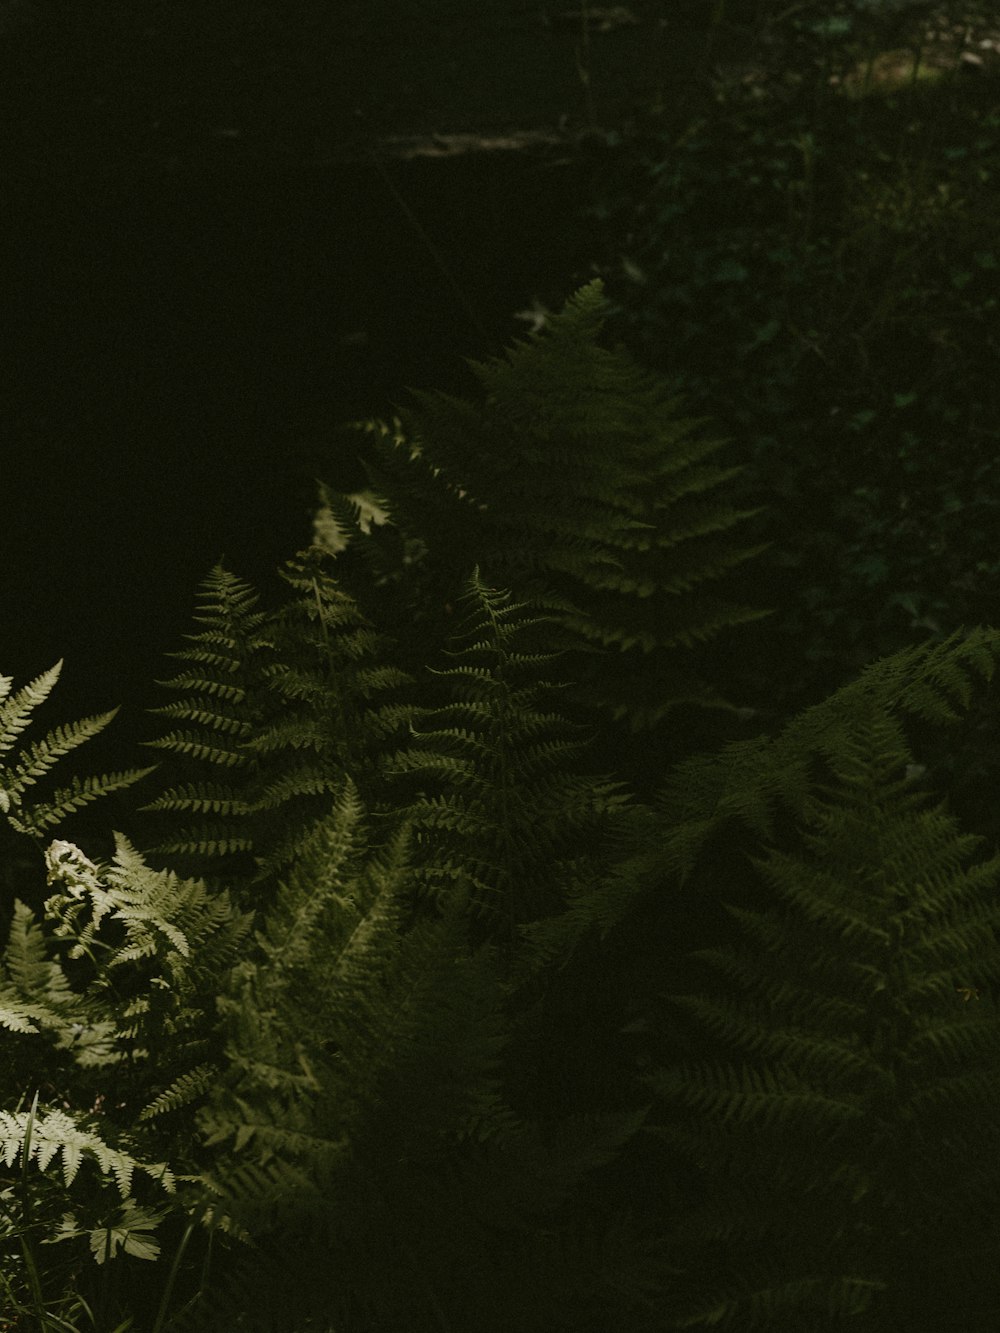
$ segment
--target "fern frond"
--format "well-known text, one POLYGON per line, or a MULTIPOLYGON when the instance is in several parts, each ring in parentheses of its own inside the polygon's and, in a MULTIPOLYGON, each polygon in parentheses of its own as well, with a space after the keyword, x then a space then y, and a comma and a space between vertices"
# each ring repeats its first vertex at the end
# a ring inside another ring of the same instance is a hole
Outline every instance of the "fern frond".
POLYGON ((21 779, 25 785, 41 776, 56 763, 58 759, 104 729, 114 718, 119 710, 115 709, 108 712, 58 727, 39 742, 35 742, 22 752, 17 765, 12 771, 12 776, 21 779))
POLYGON ((83 778, 74 776, 67 787, 57 789, 49 801, 34 803, 29 818, 18 820, 19 831, 38 834, 57 827, 69 815, 107 794, 129 788, 157 770, 155 766, 83 778))
MULTIPOLYGON (((115 710, 60 726, 18 753, 14 762, 0 762, 0 811, 14 830, 39 841, 44 830, 55 826, 69 814, 104 795, 131 786, 154 770, 147 768, 83 779, 75 776, 69 786, 58 790, 50 800, 27 804, 24 794, 64 756, 104 729, 117 714, 115 710)), ((60 676, 62 661, 10 697, 10 678, 1 678, 6 684, 0 704, 0 755, 10 751, 17 739, 29 725, 34 709, 48 697, 60 676)))
POLYGON ((10 697, 9 692, 12 679, 4 677, 3 703, 0 707, 0 754, 8 752, 17 738, 28 726, 32 713, 50 694, 60 675, 63 663, 61 658, 55 665, 10 697))
POLYGON ((916 686, 912 676, 925 654, 900 653, 785 730, 772 746, 786 757, 821 746, 828 776, 809 775, 796 806, 796 831, 748 861, 774 896, 770 911, 733 910, 747 944, 699 951, 696 956, 737 986, 732 992, 665 997, 668 1010, 685 1012, 724 1049, 745 1057, 742 1065, 684 1065, 643 1076, 671 1111, 655 1130, 704 1171, 708 1201, 692 1222, 707 1282, 712 1251, 725 1246, 741 1292, 688 1313, 684 1327, 708 1327, 722 1309, 742 1326, 761 1327, 784 1302, 806 1319, 816 1291, 843 1294, 854 1280, 876 1292, 882 1322, 906 1325, 924 1307, 942 1310, 942 1260, 968 1274, 970 1258, 990 1242, 978 1204, 1000 1181, 986 1188, 982 1176, 998 1145, 993 1112, 1000 1087, 993 1015, 962 1012, 955 993, 962 977, 1000 978, 1000 857, 975 862, 979 839, 959 833, 954 821, 909 788, 904 771, 911 758, 898 714, 906 708, 945 719, 940 696, 952 692, 964 702, 963 663, 990 670, 978 636, 967 652, 936 653, 933 679, 916 686), (764 1225, 772 1225, 784 1259, 761 1281, 764 1225), (890 1237, 904 1235, 908 1252, 923 1255, 928 1279, 917 1282, 890 1237))
POLYGON ((205 1094, 212 1086, 219 1073, 218 1066, 208 1063, 203 1063, 182 1074, 140 1111, 138 1117, 139 1121, 150 1120, 190 1104, 205 1094))
POLYGON ((377 776, 373 750, 400 725, 384 697, 407 682, 405 674, 378 661, 380 642, 354 603, 325 569, 323 553, 317 546, 286 562, 281 575, 290 592, 274 612, 249 612, 257 600, 243 584, 240 598, 224 583, 225 598, 218 595, 216 570, 201 594, 208 604, 200 620, 210 628, 193 638, 203 643, 208 635, 221 649, 218 663, 199 659, 196 670, 177 677, 169 685, 192 693, 157 712, 195 725, 149 742, 176 755, 177 765, 196 771, 206 765, 228 769, 232 778, 177 783, 144 808, 148 812, 211 815, 215 818, 177 831, 151 849, 161 855, 183 857, 186 862, 252 853, 254 870, 229 863, 226 882, 250 900, 284 868, 341 785, 345 771, 364 787, 377 776))
POLYGON ((545 685, 537 681, 537 668, 554 660, 552 654, 521 652, 520 637, 543 622, 534 609, 485 584, 477 567, 462 598, 469 613, 450 641, 459 646, 445 650, 457 665, 432 671, 452 696, 440 709, 414 709, 410 744, 383 762, 386 779, 441 788, 404 805, 415 836, 414 883, 439 906, 449 889, 472 890, 470 905, 474 915, 485 919, 510 948, 520 925, 547 916, 561 905, 560 864, 569 860, 581 839, 596 840, 598 828, 611 813, 614 786, 561 771, 579 761, 587 743, 570 738, 574 730, 562 714, 540 712, 534 702, 545 685), (593 818, 603 801, 603 816, 593 818))
POLYGON ((143 1163, 122 1150, 111 1147, 96 1134, 79 1126, 73 1117, 59 1110, 52 1109, 37 1115, 33 1110, 13 1112, 0 1110, 0 1159, 9 1169, 26 1151, 42 1172, 57 1156, 61 1162, 63 1179, 66 1186, 72 1185, 85 1157, 95 1161, 102 1175, 113 1178, 122 1200, 129 1196, 134 1172, 141 1171, 170 1194, 176 1189, 173 1174, 165 1163, 143 1163))
POLYGON ((79 1001, 58 963, 50 957, 43 932, 30 908, 18 899, 15 904, 7 942, 2 955, 2 973, 6 1003, 16 1010, 26 1011, 37 1020, 59 1026, 76 1017, 79 1001))

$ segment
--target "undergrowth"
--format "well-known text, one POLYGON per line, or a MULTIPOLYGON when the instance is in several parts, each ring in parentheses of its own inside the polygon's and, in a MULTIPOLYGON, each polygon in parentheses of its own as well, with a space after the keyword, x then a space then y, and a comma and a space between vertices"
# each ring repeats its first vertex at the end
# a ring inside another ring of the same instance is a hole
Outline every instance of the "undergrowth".
POLYGON ((285 602, 272 610, 221 564, 210 572, 169 706, 170 785, 142 809, 173 824, 142 848, 121 833, 103 861, 58 835, 67 813, 151 775, 148 769, 79 780, 40 800, 34 784, 110 717, 91 718, 22 742, 59 669, 18 689, 0 676, 0 809, 4 812, 0 1288, 9 1333, 191 1333, 218 1328, 268 1333, 606 1333, 706 1328, 990 1331, 996 1313, 997 875, 995 666, 1000 647, 995 621, 997 248, 991 229, 1000 119, 959 75, 920 79, 930 31, 957 18, 916 5, 715 6, 713 20, 763 24, 784 79, 717 88, 693 118, 655 110, 591 146, 612 328, 654 371, 598 344, 609 306, 594 282, 532 340, 477 370, 482 403, 425 393, 393 423, 364 423, 370 491, 349 496, 321 483, 314 541, 285 566, 285 602), (907 87, 873 90, 886 42, 912 51, 907 87), (737 465, 714 465, 720 427, 737 465))
POLYGON ((593 146, 590 215, 601 237, 600 272, 613 302, 612 328, 644 361, 663 370, 694 411, 711 412, 748 466, 740 484, 747 500, 766 506, 760 529, 779 538, 765 565, 778 616, 755 636, 758 651, 752 667, 741 644, 740 667, 781 710, 817 698, 871 656, 992 614, 1000 565, 993 547, 998 515, 998 401, 996 312, 1000 301, 1000 257, 994 223, 1000 178, 1000 132, 987 24, 962 21, 968 6, 842 4, 789 6, 779 24, 775 5, 722 5, 726 17, 769 25, 772 77, 721 86, 687 118, 682 108, 644 116, 593 146), (858 82, 889 44, 900 56, 896 82, 860 94, 858 82), (942 53, 958 64, 942 68, 933 62, 942 53))

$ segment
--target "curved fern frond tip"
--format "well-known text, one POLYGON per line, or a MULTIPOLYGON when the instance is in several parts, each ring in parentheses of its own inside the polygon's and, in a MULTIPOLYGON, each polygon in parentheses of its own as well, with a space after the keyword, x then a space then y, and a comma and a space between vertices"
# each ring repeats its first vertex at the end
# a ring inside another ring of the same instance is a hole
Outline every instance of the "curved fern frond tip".
MULTIPOLYGON (((120 711, 116 709, 59 726, 11 757, 6 763, 0 758, 0 811, 16 831, 37 839, 45 829, 52 828, 67 815, 104 795, 131 785, 152 772, 152 768, 138 769, 100 776, 74 777, 69 786, 57 790, 49 800, 29 805, 23 797, 27 789, 34 786, 62 757, 104 729, 120 711)), ((47 698, 59 677, 63 663, 61 658, 54 666, 11 696, 9 678, 5 677, 4 701, 0 706, 0 756, 12 750, 17 739, 31 723, 34 710, 47 698)))
POLYGON ((39 832, 56 827, 64 818, 105 795, 128 788, 156 771, 158 764, 147 767, 83 778, 74 777, 68 787, 57 789, 50 801, 33 806, 29 822, 31 828, 39 832))
POLYGON ((604 280, 600 277, 595 277, 578 288, 567 300, 567 307, 582 307, 587 308, 607 304, 604 280))
MULTIPOLYGON (((63 665, 63 659, 59 659, 53 667, 19 690, 0 706, 0 755, 11 749, 17 737, 28 725, 31 712, 47 698, 58 679, 63 665)), ((4 695, 5 700, 14 679, 4 677, 5 686, 4 695)))

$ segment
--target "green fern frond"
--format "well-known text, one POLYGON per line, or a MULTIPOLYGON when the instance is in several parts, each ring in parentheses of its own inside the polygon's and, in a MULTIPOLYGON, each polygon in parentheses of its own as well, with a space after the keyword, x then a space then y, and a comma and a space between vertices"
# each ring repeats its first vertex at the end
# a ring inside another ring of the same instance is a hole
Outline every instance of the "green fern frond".
POLYGON ((1000 650, 1000 631, 981 626, 969 631, 960 628, 940 642, 915 645, 866 665, 856 680, 841 688, 830 699, 801 713, 786 729, 781 747, 785 752, 813 750, 829 761, 836 761, 843 718, 861 701, 873 700, 930 723, 949 724, 957 720, 956 705, 967 708, 976 677, 991 680, 1000 650))
POLYGON ((142 779, 157 771, 155 766, 83 778, 75 776, 71 779, 69 786, 57 789, 49 801, 39 802, 33 805, 29 819, 20 821, 20 831, 40 834, 57 827, 69 815, 107 794, 129 788, 142 779))
POLYGON ((0 1111, 0 1161, 9 1168, 26 1155, 43 1173, 55 1158, 61 1159, 63 1181, 68 1186, 72 1185, 85 1157, 95 1160, 101 1173, 105 1176, 113 1178, 123 1199, 129 1195, 135 1171, 140 1170, 170 1194, 175 1190, 174 1177, 166 1163, 143 1163, 125 1152, 110 1146, 96 1134, 79 1126, 71 1116, 58 1109, 40 1113, 35 1106, 27 1111, 0 1111))
MULTIPOLYGON (((39 842, 44 831, 57 825, 69 814, 111 792, 129 787, 152 772, 153 767, 82 779, 74 776, 70 786, 58 789, 48 801, 26 802, 24 794, 64 756, 104 729, 117 714, 115 710, 60 726, 18 753, 14 762, 0 762, 0 811, 14 830, 39 842)), ((11 751, 17 739, 29 725, 34 709, 47 699, 59 678, 62 661, 11 696, 12 678, 0 677, 4 685, 0 697, 0 756, 11 751)))
POLYGON ((877 1289, 884 1323, 905 1326, 925 1304, 941 1311, 942 1258, 964 1274, 994 1233, 981 1210, 1000 1177, 991 1166, 998 1140, 993 1111, 1000 1089, 993 1014, 963 1012, 954 992, 969 976, 993 985, 1000 976, 1000 857, 975 862, 979 838, 960 834, 953 820, 910 789, 904 772, 911 756, 898 715, 904 707, 943 719, 942 693, 963 693, 963 665, 974 660, 985 675, 992 664, 978 635, 967 651, 935 652, 933 682, 913 683, 925 654, 900 653, 785 730, 773 747, 785 755, 809 744, 822 748, 828 775, 805 782, 796 810, 797 831, 748 861, 775 897, 771 911, 733 910, 747 943, 695 954, 737 988, 714 995, 668 997, 668 1009, 686 1012, 724 1048, 745 1057, 744 1065, 666 1068, 642 1078, 672 1110, 656 1130, 705 1172, 706 1205, 692 1223, 706 1276, 710 1251, 725 1245, 744 1293, 690 1315, 684 1327, 708 1327, 721 1309, 741 1326, 767 1328, 767 1312, 798 1292, 802 1319, 812 1307, 808 1286, 862 1280, 877 1289), (785 1258, 768 1283, 759 1285, 755 1269, 767 1216, 773 1217, 785 1258), (923 1255, 928 1279, 916 1281, 890 1238, 904 1235, 909 1252, 923 1255))
POLYGON ((155 712, 193 725, 149 742, 176 755, 175 767, 194 772, 207 765, 229 769, 230 778, 176 783, 143 809, 158 814, 184 812, 215 817, 177 831, 151 849, 160 855, 184 857, 185 862, 252 854, 254 870, 229 862, 225 881, 249 901, 286 866, 349 772, 364 789, 377 776, 376 749, 400 724, 395 715, 400 705, 381 705, 409 679, 403 673, 379 660, 380 642, 352 600, 329 574, 319 547, 298 553, 280 572, 289 592, 274 612, 251 612, 257 600, 246 585, 230 585, 232 577, 216 569, 201 593, 207 604, 200 618, 209 628, 193 638, 201 642, 210 636, 225 652, 167 683, 186 692, 185 697, 155 712))
POLYGON ((383 762, 383 773, 400 787, 402 801, 417 781, 433 790, 404 804, 415 838, 414 884, 438 906, 451 889, 471 890, 472 913, 498 929, 510 948, 520 925, 546 916, 561 906, 560 865, 570 859, 582 840, 595 841, 599 825, 613 823, 612 808, 623 810, 626 803, 612 784, 575 777, 567 769, 578 763, 587 743, 569 737, 575 730, 561 714, 538 711, 535 700, 546 684, 537 680, 538 668, 554 660, 552 654, 520 651, 520 637, 544 621, 525 603, 513 602, 510 593, 488 588, 476 567, 461 600, 469 613, 450 641, 459 646, 445 650, 457 665, 430 671, 447 688, 452 700, 437 709, 414 709, 410 744, 383 762))
POLYGON ((13 1032, 30 1033, 37 1033, 39 1029, 32 1020, 35 1012, 34 1007, 28 1004, 12 1002, 5 999, 0 1002, 0 1025, 13 1032))
POLYGON ((980 627, 968 633, 957 631, 941 643, 904 649, 865 667, 858 677, 821 703, 802 711, 774 738, 760 737, 727 745, 718 756, 697 756, 679 763, 657 793, 655 805, 663 827, 672 830, 662 843, 662 869, 686 879, 711 835, 728 823, 741 826, 756 837, 770 838, 779 810, 801 815, 818 776, 817 764, 850 763, 851 751, 846 745, 852 718, 874 706, 935 723, 950 723, 956 716, 953 706, 967 704, 975 674, 989 681, 1000 649, 1000 631, 980 627))
POLYGON ((139 1112, 138 1121, 150 1120, 190 1104, 204 1095, 211 1088, 219 1073, 218 1067, 210 1063, 203 1063, 179 1076, 139 1112))
POLYGON ((49 696, 60 675, 63 663, 61 658, 55 665, 9 698, 12 678, 0 677, 4 685, 2 697, 4 701, 0 707, 0 754, 8 752, 17 738, 28 726, 33 711, 49 696))
POLYGON ((15 983, 31 994, 49 993, 53 987, 62 995, 69 994, 68 990, 64 990, 64 978, 57 985, 55 980, 59 968, 48 957, 43 934, 35 919, 35 915, 27 905, 18 900, 15 904, 8 940, 3 956, 5 973, 14 979, 15 983))
POLYGON ((56 763, 59 758, 101 731, 116 716, 118 708, 108 712, 56 728, 41 741, 32 743, 22 754, 12 775, 24 778, 25 782, 37 779, 56 763))
POLYGON ((276 656, 269 630, 269 613, 257 609, 260 594, 219 564, 203 579, 197 594, 198 608, 193 619, 205 628, 186 636, 191 646, 169 655, 184 661, 188 669, 160 684, 181 694, 181 698, 149 712, 188 724, 145 743, 173 755, 173 771, 182 777, 189 771, 196 780, 177 783, 139 809, 145 814, 213 814, 216 819, 173 829, 171 836, 157 841, 150 851, 177 861, 184 872, 216 860, 233 873, 233 885, 240 877, 238 858, 248 859, 256 845, 248 817, 255 807, 256 761, 244 746, 257 733, 268 716, 266 672, 276 656), (206 766, 213 772, 208 780, 201 780, 206 766))

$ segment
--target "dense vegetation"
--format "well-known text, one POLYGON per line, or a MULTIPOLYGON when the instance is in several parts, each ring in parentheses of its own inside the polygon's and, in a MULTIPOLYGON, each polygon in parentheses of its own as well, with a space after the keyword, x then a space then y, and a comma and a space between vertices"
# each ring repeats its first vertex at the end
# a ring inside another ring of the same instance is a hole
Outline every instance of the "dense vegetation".
MULTIPOLYGON (((395 421, 358 423, 370 488, 350 496, 322 485, 312 540, 282 567, 285 596, 273 606, 221 563, 208 574, 153 745, 163 765, 45 788, 50 770, 111 720, 96 717, 31 739, 59 669, 20 687, 0 677, 0 807, 5 817, 0 1069, 0 1308, 10 1330, 500 1331, 653 1333, 680 1328, 991 1330, 998 1302, 997 1143, 998 826, 983 777, 996 771, 990 684, 1000 647, 993 611, 995 248, 988 221, 1000 125, 958 74, 921 82, 919 49, 907 89, 874 95, 863 83, 888 32, 885 6, 841 4, 821 14, 746 3, 739 17, 765 24, 788 79, 713 91, 694 114, 655 108, 592 145, 596 205, 612 264, 524 343, 475 368, 480 400, 423 393, 395 421), (142 804, 106 859, 68 837, 76 811, 132 786, 142 804)), ((896 6, 894 42, 918 35, 927 13, 896 6)))
MULTIPOLYGON (((786 6, 761 1, 716 6, 718 25, 737 22, 761 65, 690 103, 668 96, 610 135, 594 136, 591 215, 603 254, 592 270, 603 275, 614 310, 610 327, 644 362, 665 372, 691 412, 709 415, 746 465, 738 491, 780 534, 764 564, 773 619, 741 638, 732 668, 753 688, 762 713, 774 717, 818 699, 873 656, 926 638, 939 639, 964 623, 995 620, 1000 451, 997 312, 1000 307, 1000 262, 994 221, 1000 178, 1000 122, 995 104, 999 33, 987 6, 864 1, 786 6)), ((985 717, 977 716, 961 731, 962 758, 941 756, 949 784, 971 797, 991 765, 985 717)), ((993 811, 981 804, 976 815, 997 831, 993 811)), ((761 568, 747 575, 759 588, 761 568)))

